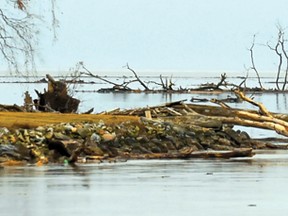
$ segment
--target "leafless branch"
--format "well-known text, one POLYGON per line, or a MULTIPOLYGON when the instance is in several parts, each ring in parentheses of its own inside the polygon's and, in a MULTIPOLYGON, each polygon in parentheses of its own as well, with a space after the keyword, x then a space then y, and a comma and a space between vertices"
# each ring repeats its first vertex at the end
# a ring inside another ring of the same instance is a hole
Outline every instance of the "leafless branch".
POLYGON ((281 29, 278 29, 278 36, 277 41, 274 47, 268 44, 270 43, 267 43, 267 45, 270 49, 271 50, 275 52, 278 57, 279 61, 277 69, 276 84, 278 90, 280 90, 279 82, 281 71, 283 60, 282 52, 281 47, 281 42, 283 39, 283 33, 281 29))
MULTIPOLYGON (((40 28, 38 28, 37 23, 38 21, 42 21, 40 17, 34 14, 30 13, 28 5, 30 0, 2 0, 0 8, 0 58, 6 61, 10 69, 11 73, 21 74, 25 71, 25 75, 29 75, 29 73, 36 71, 35 60, 34 58, 35 54, 35 47, 37 44, 37 37, 40 28)), ((58 21, 55 14, 55 0, 50 0, 51 4, 52 20, 52 27, 54 31, 54 37, 56 37, 56 28, 58 25, 58 21)))
POLYGON ((34 54, 34 50, 33 46, 36 41, 37 28, 35 26, 32 21, 34 18, 32 15, 25 11, 26 7, 26 1, 18 0, 16 1, 17 7, 21 10, 20 12, 19 18, 12 17, 8 15, 0 8, 0 51, 3 57, 6 61, 11 69, 14 69, 18 74, 20 71, 20 66, 25 66, 26 70, 33 68, 35 68, 34 54))
POLYGON ((141 80, 137 74, 133 69, 129 67, 128 62, 126 65, 126 68, 132 72, 139 83, 144 87, 145 91, 150 91, 150 90, 146 84, 141 80))
MULTIPOLYGON (((284 35, 284 31, 281 37, 281 40, 279 42, 281 46, 281 50, 284 55, 284 56, 286 60, 286 66, 284 78, 284 82, 282 88, 283 92, 284 91, 287 83, 288 73, 288 56, 287 52, 285 48, 285 42, 288 40, 285 40, 284 35)), ((280 28, 279 31, 282 31, 280 28)))
POLYGON ((172 86, 176 85, 172 82, 172 78, 169 79, 169 82, 167 77, 166 79, 165 77, 165 83, 161 74, 160 76, 160 81, 161 83, 154 81, 148 81, 144 83, 150 84, 151 83, 161 86, 164 91, 173 90, 173 87, 172 86))
POLYGON ((81 75, 84 75, 89 76, 100 80, 106 83, 113 85, 113 88, 120 88, 124 90, 133 90, 127 86, 132 82, 136 82, 138 80, 133 80, 125 81, 122 83, 121 84, 113 82, 100 76, 93 73, 85 66, 83 62, 79 62, 77 66, 78 67, 77 69, 79 72, 81 77, 81 75), (82 68, 85 71, 81 71, 82 68))
POLYGON ((256 73, 258 80, 259 85, 262 90, 263 88, 260 77, 259 73, 255 65, 254 58, 254 51, 253 51, 255 44, 256 35, 254 33, 252 44, 249 50, 250 52, 250 57, 251 63, 252 65, 250 69, 251 69, 256 73))

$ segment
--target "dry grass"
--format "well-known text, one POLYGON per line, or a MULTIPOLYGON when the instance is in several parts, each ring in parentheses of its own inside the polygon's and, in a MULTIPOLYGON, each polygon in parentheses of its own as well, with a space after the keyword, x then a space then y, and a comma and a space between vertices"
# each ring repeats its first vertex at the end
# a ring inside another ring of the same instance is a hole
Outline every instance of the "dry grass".
POLYGON ((83 114, 70 114, 48 113, 36 113, 14 112, 0 112, 0 127, 7 127, 8 129, 27 128, 34 128, 38 126, 43 126, 51 124, 66 122, 82 122, 86 121, 93 122, 97 122, 102 119, 106 124, 118 124, 125 121, 131 121, 131 123, 135 122, 139 122, 139 118, 134 116, 121 116, 105 115, 83 114))

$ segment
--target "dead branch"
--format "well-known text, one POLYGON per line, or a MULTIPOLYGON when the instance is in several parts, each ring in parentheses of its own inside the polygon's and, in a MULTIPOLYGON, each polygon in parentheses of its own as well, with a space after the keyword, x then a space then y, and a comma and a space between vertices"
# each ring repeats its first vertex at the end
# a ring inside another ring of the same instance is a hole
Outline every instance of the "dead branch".
POLYGON ((254 33, 252 44, 249 50, 250 52, 250 58, 252 66, 249 68, 251 69, 256 73, 258 80, 259 85, 262 90, 263 88, 262 84, 259 73, 255 65, 254 58, 254 51, 253 51, 255 44, 255 40, 256 36, 254 33))
POLYGON ((223 90, 219 87, 223 86, 225 87, 227 86, 226 79, 227 78, 226 73, 222 74, 221 75, 220 80, 217 84, 211 83, 203 84, 198 88, 193 90, 218 90, 222 91, 223 90))
POLYGON ((228 109, 232 108, 229 106, 224 102, 220 100, 216 99, 211 99, 210 102, 215 103, 219 105, 223 108, 228 109))
POLYGON ((93 74, 84 64, 83 62, 79 62, 78 65, 79 66, 86 71, 82 71, 81 70, 80 75, 84 75, 92 77, 98 79, 114 86, 112 87, 115 89, 130 90, 128 91, 133 90, 127 86, 129 85, 129 84, 133 82, 137 82, 135 80, 127 81, 125 81, 121 84, 116 83, 102 77, 98 75, 93 74))
POLYGON ((172 78, 169 79, 169 82, 167 78, 165 80, 165 85, 162 77, 162 75, 160 75, 160 79, 162 86, 163 89, 166 90, 173 90, 172 86, 175 84, 172 82, 172 78))
POLYGON ((283 34, 284 34, 281 29, 277 29, 279 30, 278 32, 278 36, 277 41, 274 47, 268 44, 270 43, 267 43, 267 45, 270 49, 271 50, 275 52, 278 57, 279 61, 277 69, 276 84, 277 89, 280 90, 279 82, 281 70, 282 68, 283 59, 281 47, 280 48, 281 44, 281 43, 283 39, 283 34))
POLYGON ((133 69, 129 67, 128 63, 127 62, 126 67, 127 69, 131 71, 134 75, 137 81, 144 87, 145 91, 150 91, 150 90, 146 84, 141 80, 137 74, 133 69))
POLYGON ((225 81, 227 77, 226 73, 222 74, 221 73, 221 78, 219 83, 216 85, 216 89, 219 89, 221 85, 222 86, 226 86, 226 81, 225 81))
POLYGON ((253 101, 252 99, 245 96, 244 93, 238 90, 235 90, 234 92, 237 96, 238 97, 245 101, 249 102, 250 103, 255 106, 256 106, 260 109, 260 113, 263 115, 270 117, 273 117, 263 104, 253 101))
MULTIPOLYGON (((284 54, 286 61, 286 66, 284 78, 284 82, 282 87, 282 91, 284 91, 288 80, 287 81, 288 75, 288 55, 285 48, 285 42, 286 40, 284 38, 284 32, 283 32, 281 40, 279 42, 281 46, 282 52, 284 54)), ((278 31, 281 31, 281 29, 279 26, 280 30, 278 31)))
MULTIPOLYGON (((252 110, 244 110, 232 108, 220 101, 215 100, 211 102, 218 103, 221 107, 210 106, 206 105, 184 104, 183 101, 178 101, 158 106, 150 107, 149 110, 153 119, 158 118, 169 121, 170 117, 173 116, 174 121, 178 122, 179 121, 188 125, 219 129, 225 124, 233 125, 237 125, 260 128, 264 129, 273 130, 279 134, 288 137, 288 116, 272 114, 267 110, 263 104, 254 101, 250 98, 246 97, 242 92, 236 90, 237 97, 244 101, 246 101, 259 108, 259 112, 252 110)), ((145 116, 145 111, 149 108, 140 108, 131 110, 118 110, 108 114, 121 115, 130 115, 145 116)))
MULTIPOLYGON (((27 68, 31 67, 34 68, 34 51, 33 44, 35 44, 36 27, 32 21, 35 17, 24 13, 22 18, 12 18, 5 14, 5 13, 0 7, 0 52, 8 64, 8 66, 16 70, 18 74, 20 71, 19 67, 23 65, 27 68)), ((18 1, 18 8, 24 11, 25 7, 24 3, 22 1, 18 1)))
POLYGON ((161 74, 160 76, 159 76, 160 80, 160 83, 155 81, 150 81, 146 82, 147 84, 151 83, 161 86, 164 91, 173 91, 173 87, 172 86, 176 85, 172 82, 172 78, 169 79, 169 82, 167 78, 165 78, 165 83, 161 74))
MULTIPOLYGON (((11 72, 22 75, 30 75, 31 72, 35 72, 35 61, 34 57, 35 53, 35 47, 37 44, 40 28, 37 26, 43 21, 41 16, 38 16, 30 11, 28 10, 30 9, 29 4, 39 4, 35 2, 33 3, 28 0, 2 0, 0 8, 0 54, 6 62, 11 72)), ((58 27, 58 21, 55 14, 55 0, 50 0, 52 20, 52 29, 54 33, 54 40, 56 37, 56 27, 58 27)), ((45 8, 47 5, 45 2, 45 8)))

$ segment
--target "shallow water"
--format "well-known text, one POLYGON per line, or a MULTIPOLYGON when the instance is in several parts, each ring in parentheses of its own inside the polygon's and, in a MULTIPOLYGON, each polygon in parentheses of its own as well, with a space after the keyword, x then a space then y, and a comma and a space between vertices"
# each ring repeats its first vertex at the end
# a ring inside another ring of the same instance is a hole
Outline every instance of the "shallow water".
POLYGON ((124 163, 81 165, 76 168, 68 166, 20 167, 5 168, 0 170, 0 206, 1 216, 15 215, 19 216, 34 215, 40 216, 61 215, 77 216, 83 215, 164 215, 168 216, 177 215, 182 216, 187 215, 240 215, 268 215, 287 215, 288 208, 287 203, 288 153, 281 151, 259 153, 253 158, 210 160, 197 159, 189 160, 167 160, 129 161, 124 163))
MULTIPOLYGON (((81 101, 78 112, 84 112, 94 107, 94 113, 98 113, 115 109, 116 108, 127 109, 160 105, 162 104, 179 100, 186 100, 188 104, 193 96, 195 98, 222 99, 229 97, 236 97, 233 93, 226 92, 221 94, 203 93, 185 93, 181 94, 177 93, 172 94, 154 93, 104 93, 90 92, 103 88, 111 87, 112 86, 96 79, 86 78, 82 78, 86 82, 94 82, 94 84, 83 84, 69 85, 70 93, 72 96, 77 98, 81 101)), ((24 97, 25 90, 29 92, 33 99, 38 98, 34 90, 35 89, 43 92, 47 87, 47 83, 25 83, 28 81, 35 81, 45 78, 43 77, 31 77, 28 79, 21 77, 0 77, 1 104, 14 104, 23 105, 24 97)), ((255 101, 263 103, 270 112, 287 113, 288 107, 288 97, 287 93, 254 93, 253 97, 255 101)), ((201 84, 206 83, 219 83, 219 77, 204 77, 198 76, 196 77, 174 77, 172 81, 176 84, 175 89, 180 87, 187 88, 197 87, 201 84)), ((259 138, 279 136, 276 132, 244 127, 236 127, 240 129, 247 131, 252 137, 259 138)), ((241 103, 228 103, 229 106, 239 108, 257 109, 250 104, 245 102, 241 103)), ((271 83, 274 79, 266 77, 263 81, 264 88, 272 88, 276 84, 271 83)), ((246 86, 253 87, 258 87, 257 78, 250 78, 246 86)), ((107 77, 105 78, 117 83, 122 83, 124 78, 120 76, 118 77, 107 77)), ((146 81, 151 81, 159 82, 159 77, 153 76, 148 77, 142 77, 140 78, 146 81)), ((231 83, 240 83, 242 79, 234 77, 227 80, 231 83)), ((135 83, 131 87, 135 89, 140 88, 139 84, 135 83)), ((149 84, 150 88, 158 88, 160 87, 149 84)), ((207 104, 213 105, 210 103, 204 103, 207 104)))
MULTIPOLYGON (((150 215, 182 216, 191 215, 220 215, 234 216, 259 215, 263 216, 278 215, 287 215, 288 209, 287 203, 288 153, 284 151, 261 151, 252 158, 208 160, 197 159, 185 160, 167 160, 129 161, 124 163, 79 165, 78 167, 62 166, 57 165, 38 167, 31 166, 25 167, 10 167, 0 168, 0 208, 1 216, 15 215, 19 216, 82 215, 150 215)), ((119 107, 123 109, 157 105, 168 102, 185 99, 189 101, 191 97, 225 99, 227 94, 216 95, 212 94, 116 94, 107 94, 74 92, 76 97, 81 100, 80 112, 95 107, 95 113, 119 107)), ((0 83, 1 103, 12 104, 22 104, 24 92, 29 91, 34 98, 34 89, 43 90, 48 84, 6 83, 0 83)), ((254 100, 264 103, 270 111, 286 113, 288 104, 286 93, 279 94, 254 94, 254 100)), ((274 132, 241 127, 254 137, 262 137, 277 136, 274 132)), ((195 79, 178 78, 178 82, 187 87, 203 83, 203 79, 199 78, 195 79)), ((85 85, 77 86, 81 90, 97 90, 95 85, 85 85)), ((254 108, 245 102, 238 104, 228 104, 240 108, 254 108)), ((96 87, 106 87, 103 83, 96 87)), ((217 78, 208 81, 218 82, 217 78)))

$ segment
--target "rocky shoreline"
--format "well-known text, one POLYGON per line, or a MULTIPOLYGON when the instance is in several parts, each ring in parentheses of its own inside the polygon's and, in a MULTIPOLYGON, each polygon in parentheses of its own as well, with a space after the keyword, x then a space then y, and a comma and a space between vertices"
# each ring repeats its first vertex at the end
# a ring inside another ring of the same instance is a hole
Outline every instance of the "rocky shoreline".
POLYGON ((176 116, 153 119, 140 117, 138 121, 132 121, 128 118, 120 123, 114 124, 110 122, 106 124, 105 120, 100 120, 96 122, 85 121, 53 124, 34 128, 19 128, 11 130, 4 127, 0 128, 0 162, 3 166, 7 165, 22 164, 33 164, 40 165, 50 163, 81 163, 109 161, 125 161, 131 159, 161 159, 165 158, 170 159, 201 157, 205 158, 210 157, 221 157, 225 158, 241 156, 253 156, 253 149, 271 149, 278 148, 287 149, 287 145, 274 145, 269 142, 259 141, 250 138, 246 132, 234 130, 231 125, 224 124, 208 117, 202 116, 202 118, 190 116, 176 116))

